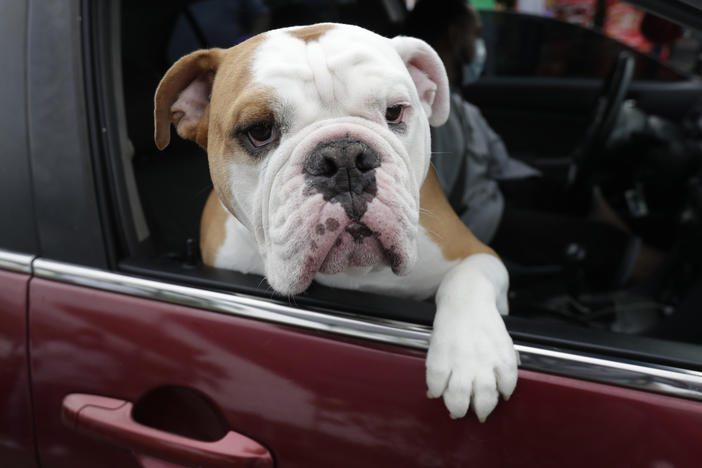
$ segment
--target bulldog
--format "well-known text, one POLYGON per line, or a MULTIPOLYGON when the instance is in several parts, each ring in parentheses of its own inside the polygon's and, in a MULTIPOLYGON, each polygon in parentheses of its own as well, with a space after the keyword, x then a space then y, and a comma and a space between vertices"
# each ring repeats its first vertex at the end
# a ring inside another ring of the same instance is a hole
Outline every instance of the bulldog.
POLYGON ((422 299, 435 295, 436 315, 426 361, 426 379, 429 398, 442 397, 452 418, 463 417, 471 406, 482 422, 497 404, 500 393, 507 400, 517 384, 517 357, 500 314, 507 314, 508 275, 498 256, 471 233, 451 208, 430 165, 430 125, 442 125, 449 115, 449 87, 443 64, 434 50, 421 40, 409 37, 385 38, 353 25, 320 24, 266 32, 228 49, 198 50, 178 60, 164 75, 155 93, 155 143, 161 150, 169 144, 171 122, 182 138, 193 140, 206 150, 214 189, 205 206, 201 226, 201 250, 205 265, 264 275, 274 290, 283 295, 301 294, 313 280, 329 286, 422 299))

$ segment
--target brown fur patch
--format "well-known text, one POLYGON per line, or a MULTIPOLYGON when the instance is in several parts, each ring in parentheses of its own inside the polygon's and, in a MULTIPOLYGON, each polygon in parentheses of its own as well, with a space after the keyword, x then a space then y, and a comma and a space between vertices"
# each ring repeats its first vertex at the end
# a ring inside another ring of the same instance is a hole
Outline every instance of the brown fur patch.
POLYGON ((265 38, 265 34, 261 34, 225 51, 213 83, 210 106, 210 122, 208 148, 208 155, 217 154, 218 150, 224 150, 224 146, 229 139, 231 127, 240 117, 240 112, 248 104, 255 106, 257 101, 261 106, 269 104, 272 98, 270 92, 261 92, 255 88, 252 89, 251 78, 251 66, 253 55, 260 44, 265 38))
POLYGON ((227 213, 221 205, 215 192, 214 190, 209 195, 202 214, 200 228, 200 246, 203 262, 204 264, 212 266, 216 258, 217 253, 225 241, 226 233, 225 225, 227 218, 227 213))
MULTIPOLYGON (((250 65, 253 54, 265 37, 265 32, 229 49, 209 49, 196 51, 181 58, 169 69, 160 82, 155 94, 154 103, 155 141, 159 149, 165 148, 170 140, 170 124, 178 125, 184 114, 171 108, 184 90, 195 80, 202 80, 211 91, 210 95, 215 96, 216 82, 226 81, 226 89, 219 93, 225 99, 231 99, 241 94, 250 84, 250 65)), ((207 149, 209 142, 209 127, 212 108, 210 101, 196 126, 180 133, 182 137, 195 141, 207 149)))
POLYGON ((316 41, 324 34, 329 30, 334 28, 334 25, 328 24, 320 24, 311 26, 299 28, 289 32, 293 36, 306 42, 316 41))
POLYGON ((228 201, 231 195, 231 162, 251 164, 256 163, 244 150, 232 133, 240 119, 254 119, 271 114, 274 95, 272 91, 259 86, 253 86, 251 82, 251 66, 253 57, 259 45, 265 38, 265 34, 261 34, 223 52, 219 67, 214 79, 208 113, 207 138, 206 140, 210 173, 216 190, 228 209, 233 212, 233 208, 228 201))
POLYGON ((210 106, 208 105, 205 110, 201 119, 197 127, 196 134, 194 139, 201 147, 206 149, 208 145, 209 114, 210 106))
POLYGON ((262 121, 271 119, 273 112, 273 92, 259 88, 243 90, 238 96, 225 89, 225 95, 213 93, 213 99, 210 105, 210 128, 208 134, 208 144, 207 148, 210 173, 215 188, 229 210, 234 210, 228 202, 232 192, 231 179, 233 164, 254 165, 259 161, 254 158, 242 147, 240 139, 234 134, 237 127, 250 125, 262 121))
MULTIPOLYGON (((211 76, 218 67, 221 49, 208 49, 194 52, 180 59, 170 68, 157 87, 154 98, 154 137, 157 147, 162 150, 170 143, 170 126, 172 122, 177 126, 183 116, 182 112, 173 112, 171 108, 183 90, 192 82, 200 77, 207 80, 211 80, 211 76)), ((194 131, 188 138, 195 139, 196 135, 194 131)))
POLYGON ((246 90, 236 98, 230 110, 230 126, 236 125, 244 128, 254 124, 273 120, 275 117, 274 106, 275 108, 274 91, 261 86, 246 90))
POLYGON ((195 129, 181 135, 195 141, 207 150, 211 176, 217 193, 213 191, 208 198, 201 220, 200 244, 204 263, 209 265, 213 263, 225 239, 225 225, 228 210, 233 214, 233 209, 227 201, 231 197, 230 163, 233 158, 246 162, 247 155, 231 136, 232 128, 239 117, 254 119, 271 113, 273 95, 271 91, 251 86, 251 65, 254 54, 260 44, 266 37, 265 32, 227 50, 213 49, 196 51, 175 63, 163 78, 155 94, 155 138, 157 146, 162 149, 169 144, 171 120, 178 124, 179 115, 172 115, 171 108, 180 94, 191 82, 204 74, 213 77, 209 102, 195 129), (226 211, 218 200, 218 195, 226 204, 226 211))
POLYGON ((491 248, 481 242, 460 219, 450 205, 440 184, 433 166, 431 166, 420 192, 420 224, 425 228, 432 239, 441 247, 443 255, 448 261, 462 259, 477 253, 487 253, 497 256, 491 248))

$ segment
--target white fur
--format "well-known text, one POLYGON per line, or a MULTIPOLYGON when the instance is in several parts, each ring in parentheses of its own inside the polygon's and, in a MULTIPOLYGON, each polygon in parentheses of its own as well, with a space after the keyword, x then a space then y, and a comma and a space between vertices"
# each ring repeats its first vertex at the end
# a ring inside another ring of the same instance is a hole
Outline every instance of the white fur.
POLYGON ((255 53, 252 69, 253 83, 273 91, 286 129, 278 147, 257 164, 232 163, 228 169, 233 192, 229 201, 242 222, 228 216, 224 243, 216 255, 215 266, 266 275, 274 288, 286 294, 289 278, 297 274, 308 253, 317 248, 317 241, 330 241, 331 237, 314 237, 314 227, 328 218, 340 219, 345 215, 338 204, 324 202, 320 194, 306 194, 302 166, 304 159, 319 142, 343 136, 346 132, 369 143, 380 155, 383 164, 377 169, 378 193, 368 207, 375 221, 362 218, 362 222, 378 222, 400 227, 390 235, 396 245, 406 249, 407 269, 400 278, 386 266, 355 267, 334 275, 317 273, 316 281, 331 286, 423 299, 436 293, 437 311, 427 361, 427 382, 430 397, 443 397, 452 417, 463 417, 471 404, 481 421, 493 410, 500 393, 507 399, 516 385, 517 363, 511 340, 498 311, 506 313, 507 272, 499 260, 486 254, 474 255, 462 261, 445 261, 440 248, 419 223, 419 189, 426 176, 430 161, 429 118, 439 124, 448 112, 448 85, 437 55, 418 40, 390 40, 356 27, 336 25, 318 40, 307 43, 292 36, 289 29, 270 32, 255 53), (386 108, 396 104, 406 105, 406 133, 389 131, 384 117, 386 108), (421 70, 402 61, 417 54, 416 66, 431 62, 432 70, 421 76, 421 70))
POLYGON ((264 270, 263 263, 254 238, 249 230, 236 218, 227 212, 227 217, 225 223, 225 237, 222 245, 217 252, 213 266, 220 268, 227 268, 231 269, 232 265, 236 265, 236 269, 243 273, 250 273, 264 275, 264 270))
MULTIPOLYGON (((405 226, 403 243, 407 248, 414 247, 419 208, 419 189, 421 184, 410 173, 412 155, 400 140, 387 129, 376 123, 355 117, 339 117, 313 122, 296 134, 289 136, 269 158, 268 164, 264 167, 258 191, 261 195, 260 209, 257 213, 256 226, 262 226, 257 233, 257 243, 262 246, 266 275, 274 289, 285 293, 298 292, 287 289, 288 282, 297 275, 309 251, 309 245, 314 236, 313 226, 329 217, 338 218, 343 212, 340 205, 327 203, 320 207, 322 195, 310 196, 305 194, 305 178, 301 168, 305 158, 318 142, 348 133, 363 136, 363 140, 370 143, 382 154, 383 165, 375 171, 378 182, 378 193, 374 202, 382 202, 395 219, 395 224, 405 226)), ((370 204, 366 216, 374 209, 381 210, 385 208, 370 204)), ((417 258, 409 252, 411 259, 417 258)))
POLYGON ((418 249, 418 261, 406 276, 401 277, 392 273, 387 267, 378 267, 374 269, 359 271, 348 271, 332 275, 318 274, 314 279, 323 285, 348 289, 352 289, 385 294, 419 300, 427 299, 435 293, 443 277, 459 261, 448 261, 444 259, 440 248, 429 236, 424 228, 420 225, 417 245, 418 249))
POLYGON ((468 257, 449 271, 442 281, 436 294, 437 307, 432 337, 426 363, 428 394, 432 399, 442 396, 452 418, 463 417, 471 404, 481 423, 494 408, 501 393, 506 400, 511 396, 517 381, 517 358, 512 341, 499 314, 507 314, 508 275, 504 265, 494 256, 487 254, 476 254, 468 257))
MULTIPOLYGON (((318 273, 314 279, 325 286, 379 293, 419 300, 427 299, 433 295, 448 271, 461 262, 445 260, 438 245, 431 239, 424 228, 420 226, 418 238, 418 256, 422 261, 405 276, 400 277, 394 274, 385 266, 347 271, 331 275, 318 273)), ((255 237, 236 218, 227 214, 225 239, 217 254, 214 266, 231 269, 234 264, 237 270, 246 273, 264 274, 263 258, 259 255, 255 237)))
MULTIPOLYGON (((267 32, 267 38, 256 51, 252 74, 254 82, 274 90, 284 98, 286 111, 290 121, 289 133, 294 134, 313 123, 326 119, 358 117, 385 127, 385 108, 396 103, 411 104, 407 117, 409 125, 419 128, 427 127, 418 123, 428 119, 408 70, 406 69, 391 40, 354 26, 337 25, 318 40, 308 43, 293 37, 286 29, 267 32)), ((418 187, 422 185, 429 164, 428 128, 426 136, 416 130, 400 138, 412 160, 411 169, 418 187)))

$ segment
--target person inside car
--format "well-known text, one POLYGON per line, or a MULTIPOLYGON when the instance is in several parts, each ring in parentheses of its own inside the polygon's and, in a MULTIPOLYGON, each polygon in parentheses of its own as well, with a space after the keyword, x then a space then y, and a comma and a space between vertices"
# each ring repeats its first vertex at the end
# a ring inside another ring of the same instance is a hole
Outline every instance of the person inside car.
POLYGON ((465 224, 484 242, 490 245, 509 262, 525 266, 563 264, 569 251, 572 255, 573 246, 579 254, 579 264, 588 286, 594 289, 610 289, 645 279, 662 262, 662 254, 643 244, 614 213, 597 191, 593 191, 592 202, 579 214, 563 208, 564 184, 545 177, 536 169, 510 156, 500 136, 494 132, 477 107, 464 101, 460 89, 479 78, 486 58, 484 43, 480 37, 481 23, 479 15, 467 0, 422 0, 407 16, 405 34, 425 40, 437 51, 445 65, 452 91, 450 118, 444 126, 432 129, 432 162, 450 202, 465 224))

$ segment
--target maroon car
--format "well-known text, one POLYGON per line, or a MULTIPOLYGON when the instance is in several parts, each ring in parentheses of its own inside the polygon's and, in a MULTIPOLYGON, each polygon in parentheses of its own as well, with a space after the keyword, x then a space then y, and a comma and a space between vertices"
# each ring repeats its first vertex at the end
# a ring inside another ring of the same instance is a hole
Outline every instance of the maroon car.
POLYGON ((488 61, 481 79, 463 90, 503 138, 514 156, 564 180, 575 156, 588 159, 590 174, 637 236, 667 252, 667 263, 654 278, 632 287, 594 291, 582 277, 580 263, 588 255, 576 244, 552 265, 523 265, 504 258, 512 276, 511 315, 505 319, 522 360, 517 391, 481 424, 473 415, 452 421, 441 402, 426 398, 424 365, 434 311, 434 304, 315 286, 293 299, 275 295, 261 277, 202 266, 197 246, 199 215, 211 187, 205 155, 195 145, 178 139, 163 153, 153 146, 152 102, 155 85, 173 60, 195 48, 230 45, 266 28, 323 21, 352 22, 389 36, 401 32, 406 10, 404 1, 237 1, 93 2, 86 0, 39 2, 5 0, 0 8, 0 61, 5 67, 0 85, 0 382, 0 467, 332 467, 536 466, 543 467, 702 467, 702 108, 701 53, 702 11, 692 0, 643 1, 639 19, 652 15, 672 32, 635 49, 602 32, 608 9, 597 9, 593 28, 549 17, 498 10, 481 11, 488 61), (597 152, 582 150, 593 116, 605 109, 617 123, 601 137, 597 152), (635 136, 622 137, 623 114, 634 109, 648 122, 635 136), (628 73, 616 70, 625 59, 628 73))

